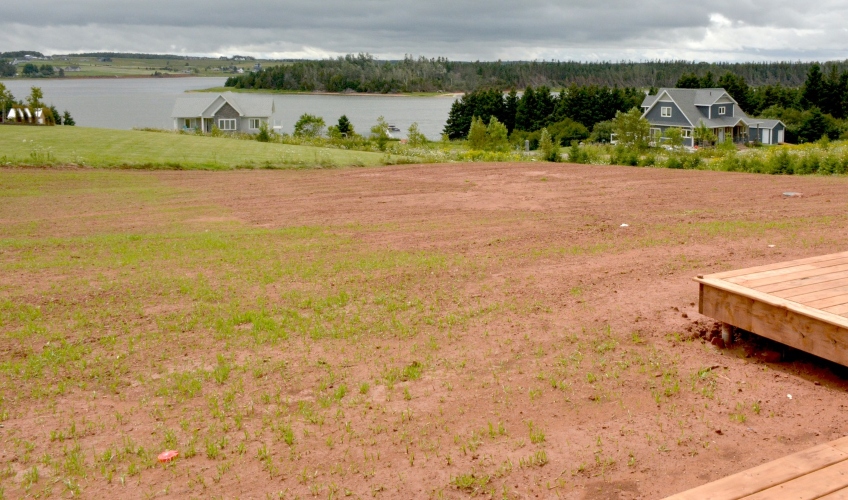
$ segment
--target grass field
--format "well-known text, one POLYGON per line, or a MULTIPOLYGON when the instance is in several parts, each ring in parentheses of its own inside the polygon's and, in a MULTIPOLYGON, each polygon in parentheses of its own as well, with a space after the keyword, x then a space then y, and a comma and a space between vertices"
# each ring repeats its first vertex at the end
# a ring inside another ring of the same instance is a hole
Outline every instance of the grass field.
MULTIPOLYGON (((34 61, 38 66, 47 63, 59 68, 78 66, 81 70, 77 72, 66 72, 65 77, 122 77, 149 76, 156 72, 163 74, 185 74, 186 69, 194 76, 211 76, 226 77, 234 74, 229 68, 234 67, 241 68, 247 71, 252 69, 256 61, 223 61, 217 58, 184 59, 155 59, 124 57, 113 57, 112 61, 102 62, 96 57, 88 57, 68 56, 66 61, 58 58, 50 61, 34 61), (221 70, 222 66, 228 70, 221 70)), ((19 75, 22 70, 23 62, 19 66, 19 75)), ((267 61, 258 61, 264 65, 267 61)), ((58 78, 58 69, 55 74, 58 78)))
POLYGON ((129 131, 75 127, 59 127, 3 126, 0 130, 0 165, 78 165, 102 168, 122 167, 137 168, 200 169, 216 170, 242 168, 290 168, 380 165, 391 158, 376 153, 304 146, 274 144, 232 139, 145 131, 129 131))

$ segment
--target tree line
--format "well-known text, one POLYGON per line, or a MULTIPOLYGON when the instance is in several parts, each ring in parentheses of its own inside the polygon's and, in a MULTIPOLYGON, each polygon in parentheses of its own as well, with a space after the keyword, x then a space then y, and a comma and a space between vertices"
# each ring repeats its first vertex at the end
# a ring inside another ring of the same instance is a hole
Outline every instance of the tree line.
POLYGON ((839 138, 848 131, 848 68, 842 68, 837 64, 829 64, 824 68, 818 63, 810 63, 801 86, 790 87, 779 84, 772 84, 757 86, 749 85, 745 78, 729 72, 716 79, 710 71, 700 75, 692 73, 683 74, 676 84, 677 88, 724 88, 738 103, 741 109, 751 116, 756 117, 779 119, 787 126, 786 137, 787 142, 812 142, 825 135, 832 139, 839 138))
MULTIPOLYGON (((515 90, 505 93, 496 88, 476 90, 465 94, 453 104, 443 131, 451 139, 466 139, 475 117, 487 125, 494 118, 505 127, 514 143, 529 139, 534 147, 542 129, 546 129, 554 139, 565 146, 573 140, 581 140, 591 137, 598 141, 608 140, 612 128, 611 121, 619 111, 626 112, 635 108, 641 114, 640 106, 646 95, 644 91, 631 87, 588 85, 572 85, 556 94, 547 86, 527 87, 520 96, 515 90)), ((701 75, 690 73, 682 75, 675 84, 676 88, 724 88, 749 116, 782 120, 786 127, 786 141, 791 142, 813 142, 825 135, 832 139, 848 136, 848 69, 840 70, 836 64, 823 69, 820 64, 814 63, 809 66, 801 86, 793 88, 777 84, 754 87, 744 77, 728 72, 717 78, 712 72, 708 71, 701 75)), ((650 88, 647 93, 656 94, 658 88, 650 88)))
POLYGON ((541 138, 541 130, 546 129, 560 144, 567 144, 574 140, 581 140, 589 137, 591 131, 599 124, 613 119, 618 111, 625 111, 640 106, 645 96, 644 92, 634 88, 607 87, 594 85, 581 86, 573 85, 556 94, 548 86, 527 87, 520 96, 514 89, 506 94, 496 89, 477 90, 466 94, 453 103, 443 132, 449 139, 463 139, 467 137, 474 118, 488 124, 493 117, 505 126, 507 132, 516 143, 528 140, 534 143, 541 138))
MULTIPOLYGON (((407 56, 397 61, 381 61, 368 54, 359 54, 322 60, 300 60, 267 67, 261 70, 229 78, 225 85, 233 88, 306 91, 390 93, 399 92, 460 92, 488 88, 507 90, 513 88, 538 87, 563 88, 571 85, 586 86, 592 85, 645 88, 656 87, 673 87, 684 75, 722 75, 729 73, 741 78, 754 87, 767 86, 797 87, 803 84, 811 67, 819 63, 795 62, 702 63, 688 61, 612 62, 532 61, 456 62, 442 57, 432 58, 407 56)), ((840 72, 848 71, 848 60, 825 63, 840 72)))

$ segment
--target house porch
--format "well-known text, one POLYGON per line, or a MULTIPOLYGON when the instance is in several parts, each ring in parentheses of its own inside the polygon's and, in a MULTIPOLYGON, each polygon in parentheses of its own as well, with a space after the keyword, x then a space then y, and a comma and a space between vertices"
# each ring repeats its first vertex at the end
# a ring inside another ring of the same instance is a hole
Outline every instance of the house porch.
POLYGON ((749 141, 749 128, 741 123, 733 127, 719 127, 712 129, 717 139, 717 143, 721 143, 727 140, 730 140, 734 143, 744 143, 749 141))

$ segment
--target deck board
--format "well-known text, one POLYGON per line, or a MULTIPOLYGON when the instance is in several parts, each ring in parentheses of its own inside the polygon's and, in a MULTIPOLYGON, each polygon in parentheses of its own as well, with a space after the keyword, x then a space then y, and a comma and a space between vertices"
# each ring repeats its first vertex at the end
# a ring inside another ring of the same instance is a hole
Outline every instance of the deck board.
POLYGON ((773 276, 750 279, 733 278, 733 281, 727 280, 727 281, 749 287, 756 288, 765 285, 775 284, 793 280, 822 276, 826 276, 834 272, 848 271, 848 264, 842 264, 836 266, 792 271, 792 272, 773 276))
POLYGON ((744 499, 749 500, 771 498, 818 498, 828 494, 831 499, 847 498, 848 489, 848 438, 842 438, 835 441, 816 446, 799 452, 668 497, 665 500, 731 500, 744 499))
POLYGON ((835 281, 844 280, 848 280, 848 272, 838 272, 822 276, 810 278, 804 278, 797 280, 791 280, 784 282, 759 287, 759 290, 769 293, 797 288, 835 281))
MULTIPOLYGON (((781 267, 785 267, 785 263, 777 263, 743 269, 731 270, 713 274, 713 277, 721 279, 731 278, 736 276, 775 269, 780 269, 781 267)), ((842 252, 840 253, 818 256, 792 261, 794 265, 798 265, 828 261, 848 257, 848 252, 842 252)))
POLYGON ((717 320, 848 366, 848 252, 833 254, 701 276, 695 279, 700 285, 699 312, 717 320))
POLYGON ((793 265, 765 271, 754 272, 723 279, 732 282, 739 283, 743 281, 757 280, 767 278, 782 277, 806 271, 823 270, 839 266, 848 265, 848 258, 838 258, 830 261, 799 265, 793 265))

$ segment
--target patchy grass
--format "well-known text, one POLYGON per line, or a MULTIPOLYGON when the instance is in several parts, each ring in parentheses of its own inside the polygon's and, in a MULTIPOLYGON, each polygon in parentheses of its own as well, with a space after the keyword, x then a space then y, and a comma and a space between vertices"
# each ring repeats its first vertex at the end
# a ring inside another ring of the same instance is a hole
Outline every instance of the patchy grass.
POLYGON ((7 126, 0 137, 0 165, 14 166, 23 165, 40 166, 75 165, 99 168, 117 168, 215 170, 267 168, 278 169, 348 166, 371 166, 383 164, 386 158, 385 154, 318 147, 287 145, 212 137, 131 130, 131 131, 75 127, 43 127, 7 126))
MULTIPOLYGON (((728 350, 721 355, 675 326, 689 309, 680 301, 669 307, 670 279, 685 280, 704 266, 727 266, 730 257, 681 244, 693 234, 707 244, 733 237, 735 252, 756 256, 765 238, 798 243, 843 216, 789 213, 773 223, 728 212, 719 218, 680 222, 680 208, 657 204, 641 210, 629 200, 625 209, 643 222, 612 238, 619 216, 595 228, 569 216, 552 220, 516 210, 434 210, 379 205, 360 193, 425 195, 391 178, 401 170, 207 173, 0 169, 0 424, 0 489, 6 497, 174 495, 183 497, 246 496, 378 497, 422 497, 416 477, 431 496, 472 495, 503 498, 582 494, 593 481, 649 480, 641 464, 672 471, 681 462, 689 470, 716 461, 716 427, 755 428, 765 436, 784 410, 757 375, 763 369, 728 350), (292 189, 255 198, 254 186, 273 181, 292 189), (221 201, 204 182, 228 183, 234 200, 221 201), (166 448, 180 451, 178 460, 161 465, 155 457, 166 448), (298 209, 278 216, 269 198, 298 209), (351 206, 363 206, 355 219, 347 216, 351 206)), ((444 188, 448 201, 464 195, 468 176, 481 185, 494 168, 465 169, 457 185, 444 188)))

